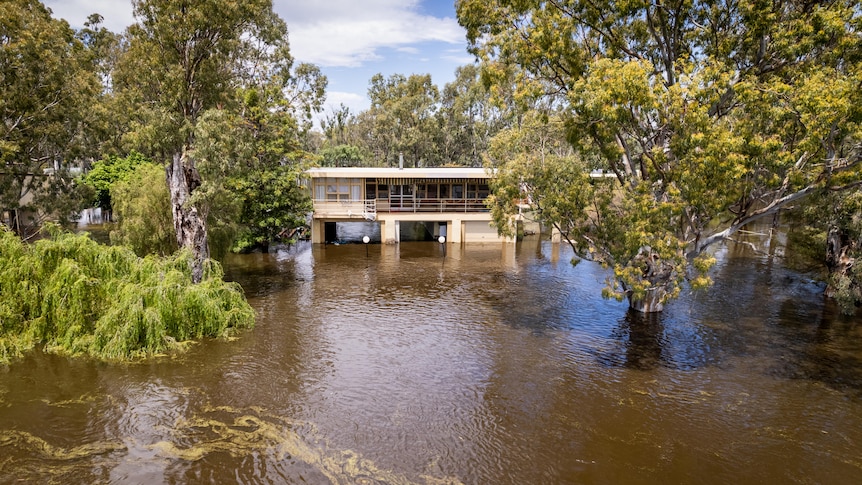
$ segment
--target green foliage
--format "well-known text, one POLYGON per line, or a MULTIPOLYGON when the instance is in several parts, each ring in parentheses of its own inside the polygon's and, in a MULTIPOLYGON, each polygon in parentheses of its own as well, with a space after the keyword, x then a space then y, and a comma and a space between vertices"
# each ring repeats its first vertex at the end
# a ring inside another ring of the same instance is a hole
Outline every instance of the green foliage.
POLYGON ((118 222, 117 228, 111 232, 111 239, 113 243, 127 246, 140 256, 155 254, 166 256, 174 253, 178 249, 170 208, 170 199, 165 181, 165 173, 163 167, 150 163, 142 163, 124 180, 116 182, 110 190, 116 218, 118 222))
MULTIPOLYGON (((115 203, 115 216, 118 222, 110 236, 113 243, 130 247, 139 257, 151 254, 166 256, 175 252, 178 247, 170 209, 170 199, 165 181, 164 168, 151 163, 141 163, 125 180, 115 183, 111 190, 115 203)), ((239 202, 235 195, 224 189, 210 195, 209 206, 214 208, 208 214, 208 228, 211 257, 219 261, 227 254, 234 243, 239 229, 236 221, 240 211, 239 202)))
POLYGON ((7 362, 36 345, 43 345, 47 351, 75 355, 88 355, 105 360, 125 360, 181 350, 184 343, 194 339, 229 336, 238 329, 253 326, 254 314, 237 284, 224 282, 220 266, 214 262, 208 262, 204 279, 200 284, 192 284, 190 268, 191 256, 186 251, 167 258, 153 257, 139 258, 126 247, 101 245, 82 235, 54 232, 51 238, 27 246, 6 230, 0 234, 0 362, 7 362))
POLYGON ((235 251, 263 248, 282 239, 283 235, 298 227, 304 226, 306 214, 311 210, 310 199, 298 183, 301 171, 309 165, 310 155, 300 149, 299 131, 278 86, 266 85, 242 90, 242 109, 239 115, 222 110, 210 110, 203 114, 196 129, 197 144, 196 155, 205 181, 197 191, 194 199, 197 204, 210 207, 211 227, 219 226, 233 229, 237 238, 232 245, 235 251))
POLYGON ((468 65, 456 69, 456 79, 444 86, 442 92, 431 81, 429 75, 393 75, 387 78, 377 73, 370 81, 369 94, 371 108, 355 115, 343 104, 322 118, 321 126, 325 139, 323 147, 317 153, 322 157, 321 166, 349 166, 358 161, 364 166, 394 166, 402 153, 407 165, 438 166, 465 166, 480 167, 491 136, 512 120, 511 111, 492 102, 491 92, 482 80, 477 66, 468 65))
POLYGON ((323 167, 345 167, 364 166, 364 161, 368 155, 362 151, 362 149, 353 145, 338 145, 323 148, 319 153, 320 159, 319 165, 323 167))
POLYGON ((190 3, 182 0, 134 0, 133 7, 137 23, 127 29, 127 47, 117 63, 113 78, 115 91, 134 114, 123 137, 127 144, 166 164, 172 215, 178 244, 193 250, 195 263, 194 278, 200 278, 202 264, 209 256, 211 248, 209 238, 216 231, 208 230, 211 216, 217 218, 216 229, 226 236, 234 229, 230 216, 238 198, 226 192, 226 181, 243 165, 256 166, 259 153, 269 162, 290 159, 301 126, 307 127, 311 113, 320 109, 327 80, 314 65, 301 64, 294 70, 287 37, 287 25, 273 10, 271 0, 202 0, 190 3))
MULTIPOLYGON (((862 91, 858 90, 862 76, 862 16, 855 1, 841 1, 814 5, 804 2, 744 2, 717 7, 707 2, 680 2, 673 4, 639 2, 464 0, 456 8, 492 93, 524 109, 561 116, 567 138, 581 159, 616 175, 616 187, 586 212, 602 224, 585 224, 581 206, 559 197, 547 197, 541 211, 564 230, 571 222, 570 241, 576 250, 589 245, 616 271, 612 294, 626 293, 631 301, 640 299, 649 288, 665 286, 662 298, 674 296, 683 277, 691 270, 694 287, 708 283, 703 270, 709 259, 695 260, 707 247, 746 225, 821 190, 857 189, 862 178, 862 91)), ((511 159, 520 178, 542 179, 551 168, 538 162, 526 165, 511 159)), ((577 186, 565 190, 546 183, 525 195, 539 201, 540 191, 565 192, 579 198, 577 186)), ((583 184, 583 180, 561 178, 559 183, 583 184)), ((532 157, 545 159, 542 147, 532 157)), ((518 177, 509 177, 508 184, 518 184, 518 177)))
POLYGON ((408 77, 398 74, 385 78, 379 73, 371 78, 368 94, 372 105, 367 114, 372 124, 371 147, 376 157, 389 166, 397 166, 399 153, 403 154, 406 164, 411 164, 415 167, 440 165, 439 158, 435 152, 435 135, 438 127, 434 118, 439 98, 439 89, 432 83, 430 75, 412 75, 408 77))
POLYGON ((72 178, 67 162, 86 153, 84 141, 88 130, 89 106, 98 96, 99 86, 90 54, 66 22, 52 18, 49 10, 36 0, 7 0, 0 3, 0 121, 0 204, 1 209, 20 209, 23 204, 43 216, 52 215, 66 216, 70 205, 69 198, 57 198, 73 187, 72 178))
POLYGON ((277 166, 264 171, 253 172, 244 177, 232 180, 230 185, 244 201, 241 218, 245 223, 244 229, 240 232, 240 237, 234 247, 235 251, 243 251, 257 247, 266 247, 271 243, 285 239, 291 229, 302 227, 306 222, 306 214, 311 211, 311 200, 298 182, 298 175, 293 168, 286 166, 277 166))
POLYGON ((490 138, 505 126, 504 113, 492 103, 491 94, 480 78, 480 69, 474 65, 466 65, 456 69, 456 80, 445 85, 441 98, 441 105, 437 114, 439 129, 439 153, 441 164, 474 167, 482 167, 482 155, 488 148, 490 138))
POLYGON ((354 144, 359 142, 354 134, 355 126, 357 122, 356 118, 344 104, 340 104, 338 108, 331 108, 330 114, 324 116, 320 121, 321 128, 325 136, 328 145, 333 146, 354 144))
POLYGON ((114 155, 110 155, 94 163, 89 172, 81 178, 81 183, 90 187, 95 191, 95 206, 108 210, 112 209, 111 196, 111 188, 118 182, 126 182, 139 165, 153 162, 141 154, 134 151, 124 158, 114 155))

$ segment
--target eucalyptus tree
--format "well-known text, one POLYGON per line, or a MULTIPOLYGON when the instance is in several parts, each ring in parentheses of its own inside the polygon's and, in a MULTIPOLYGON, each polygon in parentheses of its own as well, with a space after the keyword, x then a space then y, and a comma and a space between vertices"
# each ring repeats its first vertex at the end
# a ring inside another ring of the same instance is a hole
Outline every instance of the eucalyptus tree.
POLYGON ((339 108, 332 108, 329 113, 320 120, 321 128, 325 137, 323 145, 318 152, 321 166, 363 166, 371 156, 363 138, 361 126, 357 118, 346 105, 340 104, 339 108))
POLYGON ((310 131, 312 127, 314 114, 321 111, 326 97, 327 79, 318 66, 310 63, 300 63, 291 71, 289 76, 284 81, 282 89, 284 96, 285 105, 289 107, 293 117, 297 120, 302 133, 310 131))
POLYGON ((803 211, 792 214, 793 229, 790 235, 794 247, 799 247, 801 252, 809 258, 815 258, 822 253, 825 245, 825 268, 828 272, 826 293, 836 301, 844 313, 852 315, 862 303, 862 265, 858 263, 862 260, 862 190, 849 190, 845 191, 824 191, 813 195, 805 202, 803 211))
POLYGON ((239 103, 236 95, 239 88, 252 84, 263 76, 275 76, 281 80, 289 79, 290 57, 285 23, 273 12, 271 0, 133 0, 133 11, 137 22, 127 29, 128 45, 113 79, 113 85, 137 110, 132 130, 126 135, 126 141, 154 159, 165 161, 174 225, 179 246, 193 251, 193 280, 199 281, 203 273, 203 263, 208 257, 207 215, 210 209, 204 194, 195 194, 203 183, 195 152, 198 141, 196 128, 202 115, 209 110, 236 108, 239 103))
POLYGON ((331 108, 329 114, 325 115, 320 122, 322 130, 326 138, 326 142, 331 146, 346 145, 350 143, 350 133, 351 127, 355 122, 355 117, 351 112, 349 108, 342 103, 338 108, 331 108))
POLYGON ((482 155, 487 149, 489 139, 502 127, 503 120, 500 111, 492 102, 491 93, 481 81, 479 66, 469 64, 456 69, 456 79, 444 86, 438 116, 440 127, 440 156, 443 163, 477 167, 482 166, 482 155))
MULTIPOLYGON (((615 176, 615 184, 600 184, 567 168, 567 177, 556 181, 569 196, 548 198, 539 209, 548 222, 555 224, 580 257, 603 262, 615 270, 607 292, 629 300, 632 309, 657 312, 679 292, 685 277, 706 285, 711 261, 704 249, 747 224, 791 206, 814 192, 858 189, 861 177, 859 123, 862 116, 860 11, 855 1, 815 2, 731 2, 649 1, 613 2, 569 0, 461 0, 457 5, 459 21, 466 27, 472 52, 481 60, 487 80, 508 79, 502 73, 514 69, 519 99, 542 98, 562 116, 569 140, 586 168, 605 169, 615 176)), ((542 161, 534 156, 530 163, 509 164, 497 159, 502 177, 515 186, 499 193, 500 213, 513 213, 516 199, 542 200, 518 180, 546 178, 542 161)))
POLYGON ((209 200, 221 200, 221 214, 213 219, 223 233, 237 222, 237 238, 232 245, 234 250, 243 251, 258 248, 267 248, 269 244, 288 238, 306 224, 306 216, 311 209, 310 198, 299 183, 302 172, 310 166, 314 156, 303 148, 301 122, 293 116, 294 102, 286 96, 283 83, 278 76, 265 76, 269 81, 262 81, 240 90, 240 109, 234 112, 216 109, 205 112, 195 129, 198 145, 195 153, 201 162, 203 181, 200 191, 209 200), (231 207, 231 200, 237 205, 231 207))
POLYGON ((17 215, 22 208, 31 209, 40 220, 33 221, 37 227, 42 218, 49 215, 63 217, 72 207, 67 202, 75 193, 68 162, 84 154, 89 104, 93 103, 99 91, 99 84, 91 53, 65 21, 53 19, 50 10, 36 0, 10 0, 0 3, 0 208, 13 214, 13 228, 26 237, 17 215))
POLYGON ((318 154, 320 158, 319 165, 325 167, 340 167, 363 166, 365 161, 369 156, 365 151, 358 147, 353 145, 337 145, 333 146, 327 146, 321 149, 318 154))
POLYGON ((134 108, 123 103, 123 99, 115 95, 113 85, 114 72, 126 46, 124 34, 110 31, 103 25, 104 17, 94 13, 88 17, 83 29, 77 30, 76 35, 90 52, 95 70, 102 86, 97 101, 87 107, 89 131, 85 132, 88 136, 86 143, 89 149, 89 155, 84 162, 101 159, 108 156, 122 157, 131 153, 124 147, 123 136, 128 130, 134 108))
POLYGON ((397 154, 403 153, 406 160, 415 166, 439 164, 435 143, 437 125, 434 118, 439 97, 439 90, 432 82, 430 75, 412 75, 408 77, 396 73, 385 79, 381 74, 376 74, 370 81, 368 93, 371 104, 368 113, 372 121, 372 132, 369 136, 369 145, 389 165, 394 165, 397 154))
MULTIPOLYGON (((127 143, 157 160, 164 160, 177 242, 181 248, 190 248, 194 255, 194 278, 198 282, 203 270, 203 261, 209 257, 207 221, 213 201, 224 193, 219 177, 228 175, 231 170, 243 169, 243 156, 260 152, 269 168, 281 164, 294 147, 286 148, 270 135, 290 124, 289 144, 295 142, 297 130, 295 114, 305 115, 320 108, 326 80, 314 66, 300 65, 293 73, 285 23, 273 12, 271 0, 202 0, 191 2, 176 0, 133 0, 136 23, 127 29, 128 45, 114 77, 114 87, 130 106, 136 107, 136 118, 125 138, 127 143), (274 131, 254 122, 272 122, 266 111, 270 111, 277 119, 274 131), (237 151, 213 154, 213 146, 237 151), (238 135, 237 141, 225 142, 231 133, 238 135), (200 122, 206 115, 209 121, 204 127, 200 122), (246 130, 240 120, 250 121, 246 130)), ((248 170, 260 169, 261 159, 249 160, 248 170)))

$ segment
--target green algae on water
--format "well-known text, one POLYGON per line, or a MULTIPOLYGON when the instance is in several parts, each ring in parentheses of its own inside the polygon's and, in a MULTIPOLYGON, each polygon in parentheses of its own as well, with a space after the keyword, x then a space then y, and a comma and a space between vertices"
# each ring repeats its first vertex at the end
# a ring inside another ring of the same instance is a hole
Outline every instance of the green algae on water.
MULTIPOLYGON (((175 441, 160 441, 147 446, 160 456, 175 460, 195 462, 212 454, 225 453, 236 457, 249 456, 256 453, 269 455, 277 462, 296 461, 310 466, 333 484, 368 484, 383 483, 395 485, 411 485, 417 482, 393 471, 380 468, 372 461, 351 450, 331 450, 327 446, 309 443, 294 428, 307 427, 310 423, 298 423, 256 407, 246 408, 235 408, 228 406, 220 406, 205 409, 199 414, 186 419, 178 419, 170 433, 175 441)), ((455 477, 436 477, 422 474, 420 483, 435 485, 462 485, 455 477)), ((312 427, 312 435, 316 434, 312 427)))
POLYGON ((9 231, 0 231, 0 363, 6 363, 38 345, 50 352, 74 355, 87 355, 106 360, 126 360, 180 351, 193 339, 229 337, 238 329, 254 326, 254 313, 238 284, 224 281, 221 267, 215 260, 208 263, 204 279, 198 284, 192 284, 190 268, 191 253, 181 251, 170 257, 147 256, 141 259, 126 247, 102 245, 83 235, 54 232, 51 238, 27 245, 9 231))

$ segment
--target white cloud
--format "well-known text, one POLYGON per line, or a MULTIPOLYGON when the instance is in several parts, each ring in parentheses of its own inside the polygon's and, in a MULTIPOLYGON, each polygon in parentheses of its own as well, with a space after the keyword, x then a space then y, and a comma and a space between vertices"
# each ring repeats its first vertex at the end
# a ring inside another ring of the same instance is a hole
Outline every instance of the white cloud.
MULTIPOLYGON (((323 67, 358 67, 368 62, 382 60, 381 49, 395 49, 408 54, 417 52, 416 43, 439 42, 462 46, 465 42, 464 30, 453 17, 438 17, 422 14, 420 0, 274 0, 274 10, 288 23, 291 52, 297 60, 314 63, 323 67)), ((66 19, 73 28, 81 28, 90 13, 100 13, 104 18, 104 27, 118 33, 134 22, 131 0, 42 0, 52 10, 55 17, 66 19)))
POLYGON ((132 11, 131 0, 43 0, 44 4, 51 9, 55 18, 62 18, 68 21, 71 27, 78 29, 83 28, 88 16, 93 13, 98 13, 104 17, 103 24, 108 30, 119 33, 134 22, 132 11))
MULTIPOLYGON (((452 5, 430 0, 273 0, 274 10, 288 25, 291 53, 297 61, 318 64, 329 79, 332 90, 328 92, 327 106, 337 106, 342 103, 356 113, 368 108, 369 102, 366 97, 368 79, 376 72, 386 75, 394 74, 431 73, 435 82, 441 85, 452 77, 455 67, 474 62, 467 52, 464 29, 457 24, 452 5), (436 11, 437 17, 426 13, 436 11)), ((42 0, 58 18, 65 18, 73 28, 82 28, 89 13, 100 13, 104 18, 104 26, 118 34, 134 22, 131 0, 42 0)))
POLYGON ((417 1, 407 2, 395 0, 371 0, 367 1, 345 0, 298 2, 276 0, 275 9, 288 24, 292 55, 300 60, 328 67, 357 67, 366 62, 380 59, 379 50, 384 48, 401 49, 411 49, 414 44, 433 41, 455 44, 464 44, 464 31, 454 18, 440 18, 419 14, 417 1))
POLYGON ((476 58, 463 49, 451 49, 445 51, 440 58, 451 62, 457 65, 461 65, 472 64, 476 62, 476 58))
POLYGON ((350 92, 332 91, 328 91, 324 111, 317 113, 313 116, 315 127, 319 129, 321 125, 321 121, 341 108, 339 106, 343 105, 348 108, 351 114, 356 115, 363 111, 368 109, 370 105, 370 101, 365 96, 350 92))
POLYGON ((337 110, 342 104, 350 109, 351 113, 356 114, 368 108, 370 104, 370 102, 367 97, 356 93, 335 91, 327 91, 326 108, 323 114, 328 114, 332 111, 337 110))

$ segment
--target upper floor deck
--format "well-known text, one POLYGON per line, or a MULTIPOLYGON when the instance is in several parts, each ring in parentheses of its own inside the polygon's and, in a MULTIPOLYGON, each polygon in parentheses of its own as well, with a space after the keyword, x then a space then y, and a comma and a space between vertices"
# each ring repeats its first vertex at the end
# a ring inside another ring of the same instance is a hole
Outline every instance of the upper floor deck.
POLYGON ((314 216, 320 218, 343 218, 362 217, 368 220, 375 220, 378 213, 453 213, 488 212, 485 201, 489 194, 489 172, 482 168, 378 168, 349 167, 345 168, 316 168, 306 172, 314 206, 314 216))

